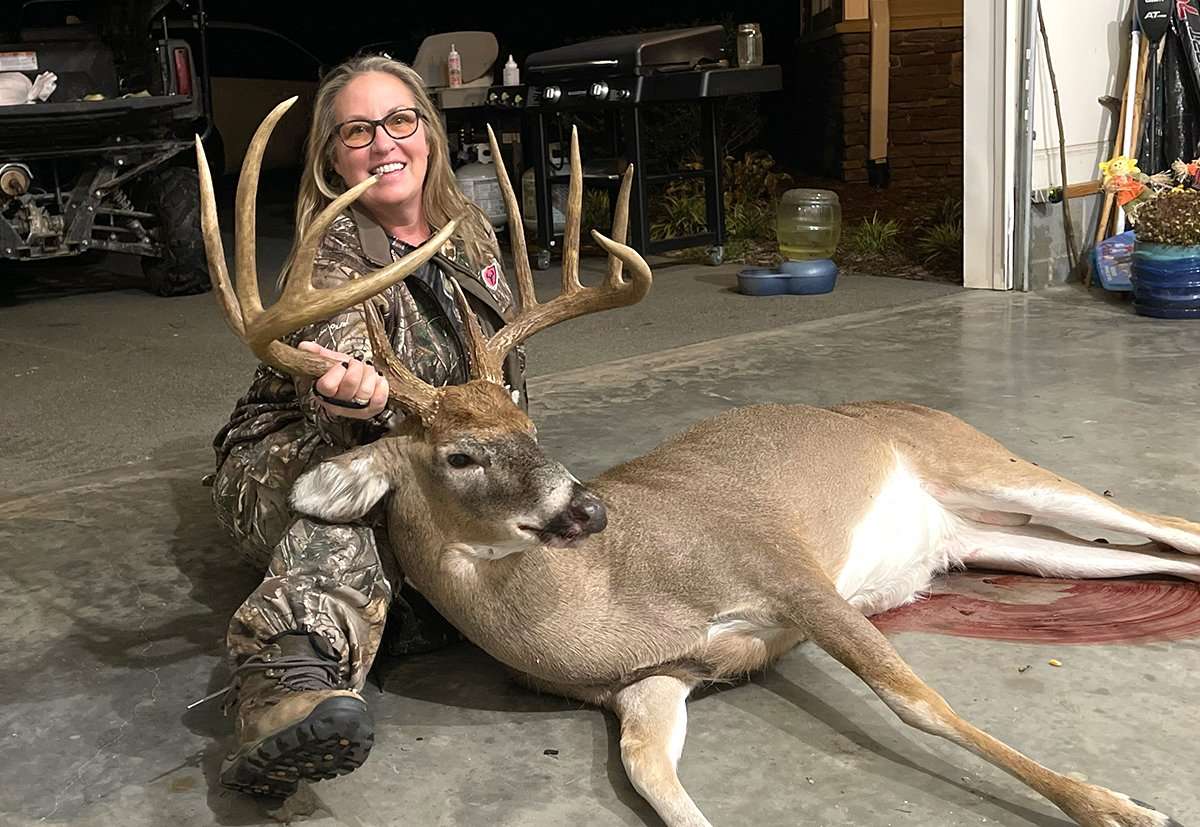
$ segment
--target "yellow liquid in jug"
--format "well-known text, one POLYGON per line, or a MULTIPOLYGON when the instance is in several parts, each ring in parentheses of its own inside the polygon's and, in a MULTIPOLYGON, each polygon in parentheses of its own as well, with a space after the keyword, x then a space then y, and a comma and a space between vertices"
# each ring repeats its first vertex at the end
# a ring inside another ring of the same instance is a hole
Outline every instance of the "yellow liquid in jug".
POLYGON ((802 260, 831 258, 836 248, 838 238, 835 229, 829 226, 799 226, 793 223, 789 226, 778 228, 779 249, 784 258, 792 260, 802 260))

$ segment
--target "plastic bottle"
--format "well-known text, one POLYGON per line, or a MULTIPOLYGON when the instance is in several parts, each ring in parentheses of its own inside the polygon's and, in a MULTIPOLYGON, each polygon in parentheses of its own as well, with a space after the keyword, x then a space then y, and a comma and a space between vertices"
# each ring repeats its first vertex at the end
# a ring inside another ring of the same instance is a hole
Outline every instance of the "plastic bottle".
POLYGON ((829 190, 799 188, 789 190, 782 195, 777 208, 777 236, 781 253, 787 260, 798 261, 830 258, 836 250, 841 232, 841 210, 839 198, 835 192, 829 190))
POLYGON ((504 86, 515 86, 519 85, 519 69, 511 53, 502 71, 502 80, 504 86))
POLYGON ((462 83, 461 57, 452 43, 448 56, 447 61, 448 83, 450 87, 460 87, 462 83))

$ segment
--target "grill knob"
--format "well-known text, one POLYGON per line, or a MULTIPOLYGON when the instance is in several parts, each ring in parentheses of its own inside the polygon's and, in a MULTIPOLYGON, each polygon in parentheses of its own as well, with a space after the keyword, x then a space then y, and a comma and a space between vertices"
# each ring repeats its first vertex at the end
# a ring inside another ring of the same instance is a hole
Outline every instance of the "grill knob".
POLYGON ((561 89, 557 86, 552 86, 544 87, 542 94, 543 101, 548 104, 552 104, 557 103, 561 96, 561 89))
POLYGON ((591 84, 589 91, 589 95, 593 98, 599 100, 603 100, 607 98, 609 91, 609 85, 604 81, 598 81, 591 84))
POLYGON ((626 89, 619 89, 614 91, 614 96, 616 100, 620 100, 622 101, 630 99, 631 94, 630 90, 626 89))

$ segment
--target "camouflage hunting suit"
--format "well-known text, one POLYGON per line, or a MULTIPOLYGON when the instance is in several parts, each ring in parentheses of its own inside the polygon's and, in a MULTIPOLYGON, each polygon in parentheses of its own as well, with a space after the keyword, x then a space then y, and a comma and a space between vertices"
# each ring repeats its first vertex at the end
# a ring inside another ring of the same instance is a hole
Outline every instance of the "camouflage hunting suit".
MULTIPOLYGON (((248 390, 214 440, 217 469, 211 484, 216 513, 240 553, 266 572, 265 579, 232 616, 226 643, 236 665, 285 631, 319 633, 339 656, 343 677, 352 689, 361 690, 380 643, 390 613, 389 648, 397 652, 424 650, 457 638, 457 633, 403 581, 388 544, 379 505, 359 524, 334 525, 291 512, 287 499, 292 484, 307 467, 388 433, 391 411, 367 421, 331 416, 317 403, 311 378, 294 378, 261 364, 248 390)), ((398 356, 423 380, 437 386, 465 382, 469 376, 462 341, 463 326, 446 277, 456 278, 488 334, 506 322, 514 302, 498 261, 469 262, 462 242, 450 241, 434 259, 374 300, 382 311, 390 341, 398 356)), ((353 208, 333 222, 317 252, 313 280, 318 287, 335 286, 362 276, 413 249, 389 236, 368 216, 353 208)), ((361 310, 355 307, 295 333, 288 342, 313 341, 356 358, 371 359, 370 343, 361 310)), ((525 406, 524 352, 517 348, 505 363, 506 380, 525 406)))

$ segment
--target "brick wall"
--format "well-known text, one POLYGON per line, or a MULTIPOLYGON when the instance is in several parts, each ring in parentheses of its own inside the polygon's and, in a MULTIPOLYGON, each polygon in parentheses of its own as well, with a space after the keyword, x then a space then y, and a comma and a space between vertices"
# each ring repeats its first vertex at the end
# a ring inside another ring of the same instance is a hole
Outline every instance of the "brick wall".
MULTIPOLYGON (((962 180, 962 28, 897 30, 891 34, 888 157, 893 185, 916 184, 949 177, 962 180)), ((803 155, 814 174, 831 175, 850 182, 867 181, 870 71, 869 35, 864 32, 848 32, 798 44, 797 65, 801 88, 797 102, 809 117, 810 127, 799 136, 803 155)))

